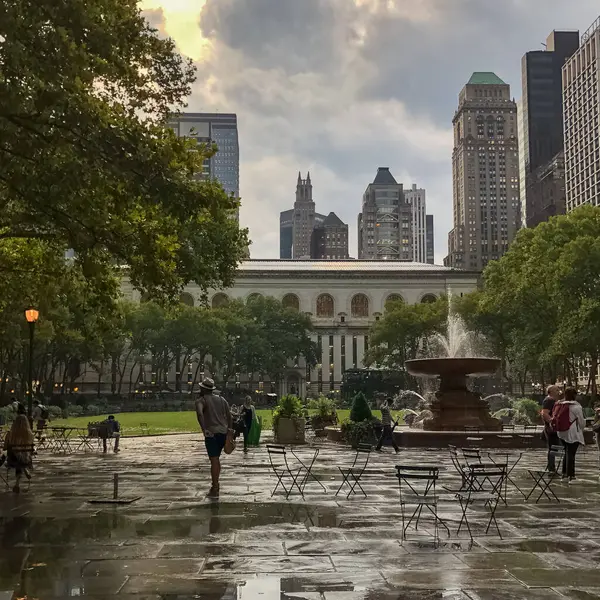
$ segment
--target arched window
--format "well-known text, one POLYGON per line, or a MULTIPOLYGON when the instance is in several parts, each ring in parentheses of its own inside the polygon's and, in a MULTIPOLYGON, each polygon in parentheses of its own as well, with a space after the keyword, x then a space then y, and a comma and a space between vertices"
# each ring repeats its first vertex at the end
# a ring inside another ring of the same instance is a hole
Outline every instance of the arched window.
POLYGON ((180 303, 190 307, 194 307, 194 301, 193 296, 189 293, 182 293, 180 296, 179 301, 180 303))
POLYGON ((251 293, 247 298, 247 303, 254 302, 259 299, 262 298, 262 294, 258 293, 251 293))
POLYGON ((395 303, 400 302, 404 302, 404 300, 402 296, 398 294, 389 294, 385 301, 385 309, 389 311, 389 305, 395 303))
POLYGON ((217 293, 212 299, 212 308, 215 309, 224 307, 229 304, 229 299, 227 295, 223 293, 217 293))
POLYGON ((360 293, 354 296, 351 301, 351 316, 355 318, 365 318, 369 316, 369 300, 365 294, 360 293))
POLYGON ((328 294, 321 294, 317 299, 317 317, 334 317, 334 301, 332 296, 328 294))
POLYGON ((431 294, 425 294, 421 299, 421 303, 433 303, 437 301, 437 297, 435 295, 431 294))
POLYGON ((285 295, 282 300, 282 304, 284 308, 289 308, 294 310, 299 311, 300 307, 300 302, 298 297, 294 294, 290 293, 285 295))

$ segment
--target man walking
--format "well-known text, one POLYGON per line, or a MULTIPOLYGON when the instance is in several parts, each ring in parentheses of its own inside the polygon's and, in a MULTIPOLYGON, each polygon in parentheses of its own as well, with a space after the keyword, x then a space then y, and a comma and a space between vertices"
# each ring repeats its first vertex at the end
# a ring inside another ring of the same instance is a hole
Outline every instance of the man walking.
POLYGON ((211 477, 212 483, 208 497, 219 497, 219 481, 221 468, 220 459, 221 452, 224 448, 228 430, 232 428, 232 419, 229 405, 226 400, 215 391, 215 385, 213 379, 205 378, 200 385, 200 397, 196 402, 196 412, 198 421, 205 438, 205 444, 211 465, 211 477))
POLYGON ((382 446, 385 441, 390 440, 397 454, 400 451, 398 446, 395 441, 393 436, 392 419, 390 409, 393 401, 392 398, 388 398, 382 403, 381 409, 382 432, 377 444, 376 451, 381 451, 382 446))
POLYGON ((547 471, 551 473, 556 472, 555 459, 555 454, 551 452, 552 446, 561 446, 557 432, 554 431, 551 425, 552 412, 556 403, 560 398, 560 388, 556 385, 550 385, 547 389, 547 395, 543 402, 541 414, 544 422, 544 435, 547 442, 548 453, 547 462, 547 471))

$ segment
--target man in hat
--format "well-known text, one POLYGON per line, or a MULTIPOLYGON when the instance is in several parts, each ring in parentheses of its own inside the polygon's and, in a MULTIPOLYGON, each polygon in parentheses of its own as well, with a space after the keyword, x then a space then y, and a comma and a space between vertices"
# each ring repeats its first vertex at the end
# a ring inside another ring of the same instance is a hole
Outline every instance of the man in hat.
POLYGON ((209 378, 205 378, 200 385, 200 396, 196 403, 197 419, 205 437, 205 444, 211 465, 211 474, 212 484, 208 497, 219 497, 219 480, 221 468, 220 456, 225 444, 228 430, 232 428, 232 419, 229 405, 225 399, 216 392, 214 381, 209 378))

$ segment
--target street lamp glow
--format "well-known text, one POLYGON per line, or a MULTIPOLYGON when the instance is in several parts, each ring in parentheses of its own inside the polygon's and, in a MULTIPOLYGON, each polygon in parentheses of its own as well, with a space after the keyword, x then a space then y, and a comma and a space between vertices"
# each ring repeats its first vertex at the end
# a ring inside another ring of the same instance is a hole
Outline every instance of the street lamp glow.
POLYGON ((25 314, 26 320, 30 323, 34 323, 38 320, 39 316, 39 311, 34 308, 31 308, 27 310, 26 309, 25 314))

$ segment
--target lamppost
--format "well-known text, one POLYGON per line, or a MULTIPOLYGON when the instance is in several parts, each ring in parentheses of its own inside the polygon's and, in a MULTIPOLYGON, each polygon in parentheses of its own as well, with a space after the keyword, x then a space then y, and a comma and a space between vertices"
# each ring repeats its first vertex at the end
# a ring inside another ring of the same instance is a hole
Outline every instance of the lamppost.
POLYGON ((28 417, 31 423, 33 408, 33 350, 34 338, 35 324, 39 316, 39 312, 34 308, 30 308, 24 312, 26 319, 29 324, 29 353, 28 376, 28 417))

